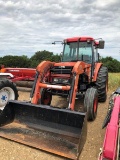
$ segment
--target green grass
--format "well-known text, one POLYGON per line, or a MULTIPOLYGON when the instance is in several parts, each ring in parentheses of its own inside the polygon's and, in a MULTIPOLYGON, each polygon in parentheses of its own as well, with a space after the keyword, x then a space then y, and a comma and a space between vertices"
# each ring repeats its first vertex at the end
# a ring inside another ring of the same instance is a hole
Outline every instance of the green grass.
POLYGON ((120 88, 120 73, 109 73, 108 76, 109 76, 108 79, 108 90, 111 91, 115 91, 119 86, 120 88))

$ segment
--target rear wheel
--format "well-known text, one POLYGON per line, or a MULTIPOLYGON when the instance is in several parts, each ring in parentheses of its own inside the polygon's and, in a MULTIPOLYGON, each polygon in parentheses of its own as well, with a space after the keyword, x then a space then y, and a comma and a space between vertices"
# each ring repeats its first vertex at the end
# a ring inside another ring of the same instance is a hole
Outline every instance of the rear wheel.
POLYGON ((84 111, 87 112, 87 119, 90 121, 92 121, 96 118, 98 105, 98 96, 97 89, 93 88, 88 88, 90 89, 87 89, 84 100, 84 111))
POLYGON ((98 74, 98 75, 97 79, 96 84, 98 91, 98 101, 101 102, 105 102, 107 98, 108 83, 108 71, 107 67, 102 66, 99 71, 98 74))
POLYGON ((49 92, 48 91, 46 88, 42 88, 41 91, 41 104, 48 105, 52 104, 51 103, 52 98, 52 94, 49 92))
POLYGON ((15 84, 7 79, 4 79, 0 80, 0 112, 3 110, 9 100, 17 100, 18 98, 18 91, 15 84))

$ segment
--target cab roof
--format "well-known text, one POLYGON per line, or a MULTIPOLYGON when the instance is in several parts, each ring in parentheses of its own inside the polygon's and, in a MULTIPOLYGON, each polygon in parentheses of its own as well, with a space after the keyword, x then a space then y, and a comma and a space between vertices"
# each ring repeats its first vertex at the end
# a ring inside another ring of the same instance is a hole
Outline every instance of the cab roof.
POLYGON ((97 46, 99 43, 100 42, 96 42, 94 38, 90 37, 87 37, 84 36, 80 37, 74 37, 65 39, 65 41, 70 42, 74 42, 79 41, 86 42, 87 40, 94 41, 94 42, 97 46))

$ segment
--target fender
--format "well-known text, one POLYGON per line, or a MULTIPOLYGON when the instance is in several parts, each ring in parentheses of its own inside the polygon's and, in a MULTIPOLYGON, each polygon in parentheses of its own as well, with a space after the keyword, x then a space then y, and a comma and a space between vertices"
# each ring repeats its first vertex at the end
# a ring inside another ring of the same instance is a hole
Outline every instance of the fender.
POLYGON ((3 76, 1 77, 6 76, 10 76, 12 79, 14 76, 14 75, 10 73, 0 73, 0 76, 3 76))
POLYGON ((103 64, 101 63, 95 63, 95 67, 93 79, 94 83, 97 79, 97 78, 99 70, 103 64))

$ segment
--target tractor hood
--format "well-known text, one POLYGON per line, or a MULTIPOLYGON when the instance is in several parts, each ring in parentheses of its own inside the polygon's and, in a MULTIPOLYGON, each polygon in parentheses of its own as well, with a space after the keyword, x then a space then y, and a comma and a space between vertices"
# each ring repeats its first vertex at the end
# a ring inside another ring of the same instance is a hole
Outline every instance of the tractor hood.
POLYGON ((62 68, 64 68, 66 66, 70 66, 70 67, 74 66, 76 62, 59 62, 61 63, 56 63, 53 65, 57 67, 58 66, 62 68))

